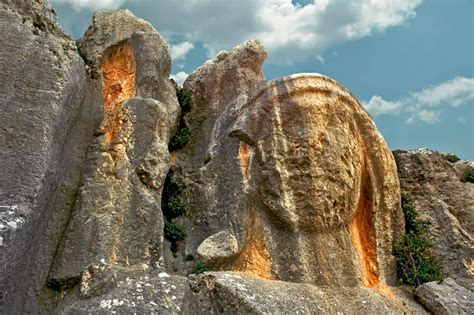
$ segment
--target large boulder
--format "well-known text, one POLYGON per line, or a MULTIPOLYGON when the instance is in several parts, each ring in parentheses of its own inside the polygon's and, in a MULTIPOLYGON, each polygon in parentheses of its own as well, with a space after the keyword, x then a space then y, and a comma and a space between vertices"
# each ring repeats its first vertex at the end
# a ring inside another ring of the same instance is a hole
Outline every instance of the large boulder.
POLYGON ((452 278, 458 283, 473 291, 474 285, 474 183, 462 182, 462 176, 467 167, 474 167, 474 162, 462 161, 451 163, 446 159, 446 155, 427 149, 393 151, 397 164, 402 192, 409 193, 415 198, 416 208, 421 218, 431 222, 428 232, 433 248, 433 254, 441 261, 444 274, 452 278))
POLYGON ((74 41, 61 30, 53 10, 44 0, 3 0, 0 4, 0 168, 0 314, 25 313, 34 310, 38 313, 44 307, 48 308, 48 299, 42 294, 46 280, 58 243, 75 201, 86 151, 92 137, 92 132, 100 123, 100 88, 88 80, 82 59, 79 55, 74 41))
POLYGON ((334 80, 318 74, 301 74, 270 81, 264 81, 261 69, 266 53, 258 41, 248 41, 206 63, 186 79, 184 87, 193 93, 195 107, 185 118, 191 130, 191 140, 178 155, 174 167, 187 184, 189 211, 187 251, 194 252, 201 242, 222 230, 234 235, 238 242, 238 253, 221 262, 220 269, 247 272, 264 278, 321 285, 376 287, 380 284, 393 284, 395 280, 395 262, 391 252, 392 243, 403 230, 403 219, 400 207, 400 194, 395 162, 389 149, 368 114, 350 92, 334 80))
POLYGON ((474 293, 470 291, 458 284, 451 278, 447 278, 438 283, 437 281, 426 283, 416 288, 415 295, 422 304, 434 314, 474 314, 474 293))

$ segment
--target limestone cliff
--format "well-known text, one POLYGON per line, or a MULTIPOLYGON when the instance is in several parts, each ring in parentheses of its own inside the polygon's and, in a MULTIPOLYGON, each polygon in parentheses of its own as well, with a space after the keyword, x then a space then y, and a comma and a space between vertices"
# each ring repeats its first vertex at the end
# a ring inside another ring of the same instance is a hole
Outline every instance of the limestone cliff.
MULTIPOLYGON (((126 10, 98 11, 85 35, 76 42, 63 33, 50 6, 43 0, 2 0, 0 6, 0 64, 3 72, 0 82, 0 314, 47 313, 72 314, 147 313, 176 314, 355 313, 425 313, 410 295, 394 286, 396 273, 392 245, 404 232, 404 220, 400 205, 400 190, 395 159, 367 112, 350 92, 334 80, 319 74, 297 74, 266 82, 261 68, 267 54, 259 41, 251 40, 205 63, 189 76, 183 88, 193 98, 191 109, 179 105, 176 88, 169 79, 171 64, 167 41, 149 24, 126 10), (187 204, 187 214, 172 219, 185 227, 186 239, 170 243, 165 238, 167 217, 161 206, 170 190, 169 183, 180 183, 180 201, 187 204), (191 136, 180 149, 170 145, 177 130, 185 125, 191 136), (213 270, 202 275, 189 274, 199 266, 198 261, 213 270)), ((407 155, 396 153, 403 188, 424 197, 435 189, 442 200, 431 199, 443 206, 432 234, 440 256, 444 248, 453 248, 453 257, 445 256, 446 271, 462 285, 469 284, 465 268, 451 262, 462 258, 464 265, 471 265, 471 212, 462 210, 461 198, 472 196, 472 186, 461 185, 453 179, 458 169, 430 158, 420 158, 423 180, 407 155), (443 169, 450 174, 445 187, 426 179, 443 169), (454 241, 441 239, 448 217, 454 241), (463 188, 459 195, 450 195, 448 191, 463 188)), ((432 285, 419 295, 431 297, 438 286, 432 285)), ((465 291, 447 282, 454 293, 465 291)))

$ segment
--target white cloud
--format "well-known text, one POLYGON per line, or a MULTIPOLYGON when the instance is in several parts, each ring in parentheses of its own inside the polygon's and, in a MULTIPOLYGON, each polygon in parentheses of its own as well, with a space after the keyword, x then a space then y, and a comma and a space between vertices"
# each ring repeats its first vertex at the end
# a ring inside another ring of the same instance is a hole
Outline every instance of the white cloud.
POLYGON ((376 116, 386 114, 390 114, 395 115, 399 114, 401 109, 404 105, 400 102, 393 102, 384 100, 383 98, 377 95, 374 95, 369 101, 364 103, 365 108, 374 115, 376 116))
POLYGON ((409 117, 405 120, 409 123, 415 123, 417 120, 432 124, 441 121, 442 107, 450 106, 456 107, 470 103, 472 105, 474 101, 474 78, 456 77, 456 78, 422 90, 418 92, 410 93, 408 97, 394 101, 388 101, 375 94, 368 102, 363 102, 366 109, 375 116, 384 115, 398 115, 402 114, 409 117))
POLYGON ((438 106, 441 104, 448 104, 455 107, 459 106, 471 100, 474 100, 474 78, 455 77, 457 78, 423 90, 417 93, 412 93, 412 98, 416 99, 420 103, 426 104, 428 106, 438 106))
POLYGON ((188 52, 194 48, 194 46, 191 42, 185 41, 178 44, 172 46, 170 50, 171 56, 174 59, 172 60, 185 59, 188 52))
POLYGON ((53 4, 69 4, 77 10, 88 9, 94 10, 103 9, 112 9, 120 7, 126 0, 49 0, 53 4))
POLYGON ((183 71, 171 75, 171 78, 176 81, 179 86, 183 86, 184 82, 187 78, 189 75, 189 74, 183 71))
POLYGON ((166 0, 128 0, 124 6, 130 8, 139 16, 150 21, 167 37, 180 36, 191 42, 202 42, 211 55, 221 50, 230 48, 248 39, 255 38, 261 39, 269 52, 270 61, 291 62, 303 58, 321 56, 326 49, 337 44, 366 37, 394 26, 402 25, 415 16, 415 10, 424 0, 318 0, 306 5, 295 4, 290 0, 205 0, 201 1, 191 0, 172 1, 166 0))

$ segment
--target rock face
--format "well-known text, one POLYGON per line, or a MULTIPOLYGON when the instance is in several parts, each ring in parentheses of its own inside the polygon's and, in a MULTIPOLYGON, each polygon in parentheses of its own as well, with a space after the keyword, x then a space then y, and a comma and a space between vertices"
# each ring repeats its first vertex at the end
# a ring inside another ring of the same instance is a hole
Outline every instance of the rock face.
POLYGON ((38 310, 41 306, 38 297, 44 284, 60 237, 74 203, 86 150, 92 136, 92 131, 100 120, 100 109, 97 105, 101 93, 86 77, 83 62, 76 50, 75 42, 63 33, 50 6, 41 0, 5 0, 0 2, 0 67, 2 71, 0 82, 0 284, 0 314, 22 313, 26 310, 38 310))
POLYGON ((101 12, 95 15, 93 23, 79 43, 80 52, 89 59, 92 72, 98 74, 97 85, 102 86, 104 118, 89 149, 83 182, 79 191, 73 214, 60 245, 49 279, 51 285, 55 287, 69 286, 79 280, 81 274, 88 266, 101 262, 117 265, 156 264, 162 254, 163 222, 160 204, 162 186, 169 167, 168 143, 176 127, 179 109, 174 88, 168 80, 171 64, 166 42, 149 24, 136 18, 127 10, 101 12))
POLYGON ((193 92, 195 106, 187 117, 192 135, 191 141, 177 158, 176 167, 188 182, 191 229, 187 251, 194 252, 199 241, 222 230, 235 235, 239 244, 238 254, 222 263, 221 269, 248 272, 263 278, 322 285, 375 287, 380 283, 394 283, 394 259, 391 254, 391 243, 404 227, 399 204, 399 189, 395 164, 392 155, 369 116, 353 96, 334 80, 315 74, 302 74, 264 82, 261 67, 266 55, 259 42, 249 41, 226 53, 222 53, 189 76, 184 86, 193 92))
POLYGON ((2 33, 1 57, 2 71, 0 106, 2 128, 0 132, 2 175, 0 180, 1 234, 1 313, 50 312, 55 302, 55 293, 76 287, 87 269, 100 262, 115 265, 156 264, 162 252, 163 221, 160 206, 161 188, 169 166, 168 141, 176 129, 179 110, 175 90, 169 79, 171 63, 166 42, 150 25, 125 10, 100 12, 96 15, 93 24, 79 44, 78 52, 75 42, 61 32, 52 9, 43 1, 3 1, 0 10, 2 33))
POLYGON ((365 288, 331 287, 320 287, 306 284, 292 283, 277 281, 268 281, 236 274, 216 272, 203 275, 191 281, 190 288, 186 293, 184 300, 189 302, 183 305, 183 314, 337 314, 405 314, 409 313, 428 314, 422 307, 413 302, 405 304, 396 300, 404 294, 396 289, 387 296, 371 289, 365 288))
POLYGON ((468 166, 474 166, 473 162, 461 161, 453 164, 446 160, 445 155, 426 149, 420 149, 411 151, 395 151, 394 155, 397 162, 401 187, 403 192, 410 193, 415 199, 417 208, 421 218, 431 222, 429 233, 433 247, 433 253, 442 263, 444 274, 472 291, 474 290, 474 184, 461 182, 461 175, 468 166))
MULTIPOLYGON (((75 44, 59 27, 53 10, 42 0, 2 0, 0 7, 0 64, 3 72, 0 82, 0 302, 2 314, 54 313, 65 314, 154 313, 166 314, 271 313, 424 313, 412 299, 391 286, 395 281, 395 264, 391 246, 404 231, 395 159, 368 114, 350 92, 334 80, 318 74, 298 74, 266 82, 261 67, 267 55, 259 41, 249 41, 209 61, 190 75, 184 86, 193 94, 193 109, 181 118, 174 84, 169 79, 171 64, 167 43, 152 26, 126 10, 98 11, 84 37, 75 44), (165 177, 180 180, 180 207, 187 201, 187 215, 172 219, 185 226, 186 240, 173 243, 173 255, 164 239, 164 220, 161 205, 165 177), (169 141, 183 122, 191 131, 190 141, 181 149, 169 154, 169 141), (216 272, 184 277, 203 261, 216 272)), ((432 203, 437 211, 433 236, 446 267, 457 259, 472 267, 472 249, 468 248, 472 224, 472 187, 453 180, 462 164, 446 170, 444 178, 430 172, 445 169, 447 162, 434 159, 435 155, 415 158, 406 153, 397 153, 403 188, 432 203), (441 240, 442 233, 453 232, 453 239, 441 240), (429 193, 435 190, 442 199, 428 199, 429 193), (433 184, 442 178, 446 186, 433 184), (447 247, 453 252, 442 256, 447 247), (468 201, 464 210, 461 198, 468 201)), ((460 284, 468 284, 465 270, 457 261, 449 271, 460 284)), ((431 301, 431 295, 422 293, 419 298, 431 301)), ((427 292, 439 290, 430 284, 427 292)), ((448 283, 453 292, 462 292, 448 283)))
POLYGON ((474 293, 459 285, 452 278, 445 278, 441 283, 433 282, 427 283, 420 286, 415 290, 415 296, 434 314, 474 314, 474 293))

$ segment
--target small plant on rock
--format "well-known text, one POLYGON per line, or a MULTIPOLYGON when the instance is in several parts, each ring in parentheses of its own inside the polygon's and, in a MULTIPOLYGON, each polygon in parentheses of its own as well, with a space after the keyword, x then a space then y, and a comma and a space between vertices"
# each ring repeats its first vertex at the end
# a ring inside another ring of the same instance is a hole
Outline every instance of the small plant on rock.
POLYGON ((449 161, 451 163, 455 163, 459 161, 460 161, 460 159, 457 155, 450 153, 449 153, 445 155, 445 159, 449 161))
POLYGON ((162 210, 166 218, 170 219, 178 217, 185 214, 187 209, 187 204, 179 197, 175 196, 171 196, 167 198, 167 199, 164 203, 163 209, 162 210))
POLYGON ((428 239, 427 235, 430 222, 419 219, 415 204, 413 198, 408 194, 402 194, 402 208, 405 215, 405 224, 406 234, 394 247, 393 252, 397 260, 397 274, 400 284, 404 283, 415 287, 427 282, 443 279, 441 264, 431 255, 431 244, 428 239))
POLYGON ((474 183, 474 167, 468 166, 464 171, 461 177, 461 181, 464 183, 474 183))
POLYGON ((175 151, 181 149, 185 146, 189 139, 190 133, 191 133, 189 128, 187 127, 183 127, 182 129, 181 127, 170 141, 169 146, 170 151, 175 151))
POLYGON ((185 146, 189 139, 191 132, 187 125, 185 119, 185 115, 191 111, 193 105, 191 91, 184 89, 179 89, 177 93, 177 97, 181 110, 179 125, 178 130, 174 136, 170 141, 169 146, 169 151, 176 151, 183 148, 185 146))
POLYGON ((172 221, 165 221, 164 228, 164 235, 167 240, 173 243, 174 242, 181 241, 185 239, 187 235, 183 227, 177 223, 172 221))
POLYGON ((203 273, 209 271, 209 269, 202 261, 198 261, 194 267, 191 272, 191 274, 198 274, 203 273))
POLYGON ((467 182, 474 183, 474 168, 472 167, 467 167, 464 171, 462 176, 461 179, 462 182, 467 182))
POLYGON ((177 93, 177 98, 181 108, 181 115, 184 115, 192 110, 192 96, 190 91, 186 89, 182 88, 177 93))

